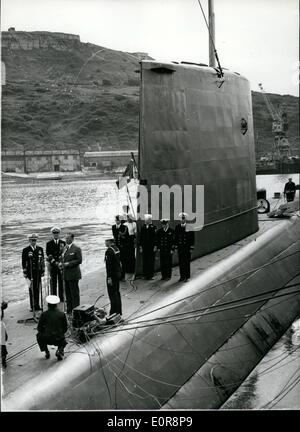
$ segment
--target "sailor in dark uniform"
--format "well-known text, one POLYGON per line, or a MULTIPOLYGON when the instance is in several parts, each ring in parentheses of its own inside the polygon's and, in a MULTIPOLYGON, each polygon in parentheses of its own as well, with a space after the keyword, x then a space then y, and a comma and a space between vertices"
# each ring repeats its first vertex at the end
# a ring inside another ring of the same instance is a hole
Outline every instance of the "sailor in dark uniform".
POLYGON ((145 224, 141 227, 139 243, 140 249, 141 254, 142 252, 143 270, 143 274, 145 279, 152 279, 154 275, 154 271, 155 253, 157 249, 156 244, 156 227, 152 223, 152 214, 144 214, 145 224))
POLYGON ((296 186, 294 182, 293 183, 292 178, 289 178, 288 182, 285 184, 284 191, 284 195, 286 199, 287 203, 288 202, 294 201, 296 190, 296 186))
POLYGON ((58 237, 61 231, 59 227, 54 227, 50 230, 53 235, 53 239, 46 243, 46 253, 50 268, 50 277, 51 295, 57 295, 57 282, 58 284, 58 290, 61 303, 64 301, 63 284, 62 274, 61 270, 58 266, 61 261, 63 253, 66 243, 58 237))
POLYGON ((194 247, 194 233, 187 224, 186 221, 188 214, 183 212, 178 215, 181 219, 181 223, 175 226, 175 245, 177 249, 178 253, 179 266, 180 272, 180 277, 179 281, 187 282, 190 277, 190 271, 191 251, 194 247))
POLYGON ((29 294, 30 306, 31 310, 36 311, 41 310, 39 302, 40 293, 41 289, 41 279, 44 275, 45 268, 44 259, 44 253, 42 247, 36 245, 38 237, 38 234, 32 234, 28 236, 29 246, 23 249, 22 254, 22 262, 23 274, 30 284, 29 287, 29 294))
POLYGON ((119 284, 122 272, 120 258, 120 252, 118 248, 115 244, 115 240, 113 238, 105 240, 105 244, 107 248, 105 255, 105 260, 107 276, 107 286, 108 294, 110 301, 110 315, 115 313, 122 315, 122 311, 121 298, 119 288, 119 284))
POLYGON ((122 266, 122 271, 121 280, 124 281, 125 279, 125 275, 128 270, 129 240, 129 235, 128 228, 125 224, 125 217, 117 215, 115 218, 115 223, 112 227, 112 233, 115 241, 115 245, 116 245, 120 252, 120 259, 122 266))
POLYGON ((160 264, 162 277, 161 280, 167 280, 171 279, 172 273, 172 258, 175 247, 174 242, 174 231, 169 225, 169 219, 161 219, 162 226, 157 232, 157 241, 156 239, 157 248, 160 252, 160 264))
POLYGON ((57 307, 57 305, 60 301, 59 297, 52 295, 46 296, 46 301, 48 304, 48 310, 42 313, 40 318, 38 324, 37 328, 38 332, 36 336, 39 347, 42 352, 46 352, 45 353, 46 360, 50 358, 50 353, 47 345, 54 345, 58 347, 56 352, 56 356, 58 361, 63 359, 64 353, 64 349, 67 344, 65 338, 65 334, 68 328, 67 320, 65 313, 61 312, 57 307))

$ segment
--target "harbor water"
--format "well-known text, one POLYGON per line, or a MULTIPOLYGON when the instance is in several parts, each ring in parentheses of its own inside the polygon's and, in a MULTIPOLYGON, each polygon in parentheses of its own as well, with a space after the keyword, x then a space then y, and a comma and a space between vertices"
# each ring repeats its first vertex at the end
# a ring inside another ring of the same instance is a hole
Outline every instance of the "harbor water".
MULTIPOLYGON (((34 232, 39 235, 38 244, 44 248, 47 241, 51 238, 50 229, 54 226, 61 226, 63 239, 69 230, 75 233, 75 242, 82 248, 83 256, 82 272, 84 278, 86 274, 104 268, 104 239, 111 234, 111 226, 114 222, 114 216, 122 212, 122 205, 129 205, 125 189, 117 190, 115 180, 106 180, 100 179, 84 179, 57 181, 53 180, 28 181, 5 179, 2 183, 2 292, 4 300, 12 302, 28 299, 28 288, 22 273, 21 262, 21 250, 28 245, 27 235, 34 232)), ((222 409, 256 409, 289 408, 300 409, 300 348, 300 320, 296 320, 282 338, 255 369, 246 381, 224 405, 222 409)), ((275 192, 283 192, 284 185, 290 176, 299 185, 299 174, 289 175, 257 175, 257 188, 266 188, 267 197, 273 197, 275 192)), ((132 184, 129 189, 133 198, 135 194, 136 185, 132 184)), ((282 196, 276 205, 284 203, 282 196)))

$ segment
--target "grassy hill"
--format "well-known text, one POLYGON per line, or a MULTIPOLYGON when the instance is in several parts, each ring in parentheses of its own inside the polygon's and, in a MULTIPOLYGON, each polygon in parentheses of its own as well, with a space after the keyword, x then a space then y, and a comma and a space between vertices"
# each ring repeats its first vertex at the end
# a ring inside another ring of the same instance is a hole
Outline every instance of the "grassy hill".
MULTIPOLYGON (((2 101, 2 150, 32 150, 73 148, 82 150, 131 149, 137 148, 138 143, 139 59, 134 55, 113 50, 87 43, 82 43, 78 40, 64 40, 50 33, 41 34, 18 32, 12 36, 6 32, 2 49, 2 60, 6 66, 7 84, 3 86, 2 101), (38 38, 40 45, 47 43, 47 47, 42 49, 25 49, 21 47, 38 38), (20 47, 11 45, 12 37, 15 43, 20 43, 20 47)), ((272 121, 261 94, 253 91, 254 132, 258 138, 257 149, 260 154, 271 149, 273 140, 271 129, 272 121)), ((298 98, 288 95, 284 96, 271 94, 269 96, 274 106, 285 103, 289 122, 289 138, 293 147, 297 149, 299 136, 299 111, 298 98)))

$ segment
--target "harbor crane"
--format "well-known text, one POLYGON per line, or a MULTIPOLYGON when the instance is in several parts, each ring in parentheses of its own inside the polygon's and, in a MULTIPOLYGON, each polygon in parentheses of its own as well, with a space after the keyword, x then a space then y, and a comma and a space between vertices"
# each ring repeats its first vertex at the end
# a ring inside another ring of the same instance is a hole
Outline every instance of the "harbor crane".
POLYGON ((274 140, 272 152, 272 161, 282 161, 291 157, 290 145, 288 140, 286 134, 288 127, 287 115, 282 106, 279 112, 275 109, 263 87, 261 82, 258 85, 262 93, 265 102, 273 121, 272 126, 272 131, 274 134, 274 140))

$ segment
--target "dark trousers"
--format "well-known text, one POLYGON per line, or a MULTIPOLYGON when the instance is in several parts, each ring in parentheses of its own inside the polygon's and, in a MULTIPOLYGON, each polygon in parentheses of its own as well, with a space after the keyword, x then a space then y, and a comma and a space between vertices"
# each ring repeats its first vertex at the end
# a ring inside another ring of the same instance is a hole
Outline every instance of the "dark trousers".
POLYGON ((37 333, 36 338, 41 352, 45 351, 48 349, 47 345, 53 345, 58 347, 58 349, 64 349, 64 348, 67 344, 64 335, 57 337, 52 336, 52 337, 47 336, 41 333, 37 333))
POLYGON ((41 278, 34 274, 32 282, 29 288, 29 294, 30 308, 33 309, 33 303, 34 305, 34 309, 39 309, 40 307, 39 302, 40 304, 40 292, 41 278))
POLYGON ((8 353, 7 350, 6 345, 1 345, 1 352, 2 364, 3 366, 6 362, 6 358, 8 353))
POLYGON ((125 247, 120 247, 120 260, 122 268, 121 273, 121 279, 122 281, 125 277, 127 264, 127 252, 125 247))
POLYGON ((180 278, 185 279, 189 279, 190 277, 190 267, 191 253, 189 248, 178 248, 178 258, 179 262, 180 278))
POLYGON ((134 273, 135 271, 135 260, 136 262, 135 255, 135 236, 129 236, 129 242, 127 248, 127 255, 126 272, 130 273, 134 273))
POLYGON ((294 201, 295 193, 294 191, 287 191, 286 194, 286 198, 287 202, 289 202, 294 201))
POLYGON ((65 279, 65 291, 67 307, 67 313, 71 313, 75 307, 79 306, 80 304, 80 300, 79 281, 77 280, 72 280, 66 281, 65 279))
POLYGON ((144 277, 149 278, 153 277, 154 273, 154 267, 155 255, 153 251, 153 249, 148 250, 143 248, 143 252, 142 256, 143 260, 143 273, 144 277))
POLYGON ((117 276, 116 278, 112 278, 112 285, 107 284, 108 296, 109 296, 111 308, 110 309, 110 315, 114 313, 116 313, 122 315, 122 311, 121 298, 119 290, 119 279, 117 276))
POLYGON ((58 289, 60 301, 62 302, 64 301, 63 284, 63 280, 62 275, 60 269, 56 266, 51 266, 50 270, 51 284, 51 295, 57 295, 57 283, 58 285, 58 289))
POLYGON ((169 252, 162 252, 161 250, 160 255, 160 259, 161 273, 163 278, 171 278, 172 274, 172 254, 169 252))

